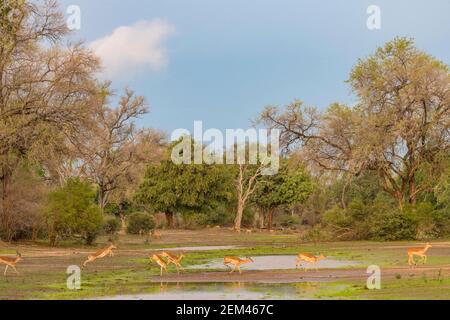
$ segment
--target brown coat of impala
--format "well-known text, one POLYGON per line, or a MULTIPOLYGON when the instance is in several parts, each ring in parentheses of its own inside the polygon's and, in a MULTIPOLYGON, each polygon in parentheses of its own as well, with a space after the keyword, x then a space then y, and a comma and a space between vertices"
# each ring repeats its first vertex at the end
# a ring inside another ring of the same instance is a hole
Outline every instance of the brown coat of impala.
POLYGON ((88 258, 83 264, 83 268, 85 268, 87 264, 87 263, 91 263, 98 259, 104 258, 104 257, 108 256, 113 257, 114 255, 113 249, 114 250, 118 248, 114 245, 112 244, 106 248, 100 250, 93 254, 88 256, 88 258))
POLYGON ((0 256, 0 264, 2 264, 6 265, 5 271, 4 272, 4 276, 6 276, 7 271, 9 267, 13 268, 17 275, 19 275, 19 273, 16 268, 17 263, 23 260, 21 255, 17 250, 16 252, 17 254, 15 258, 4 256, 0 256))
POLYGON ((167 269, 168 262, 164 261, 163 257, 159 255, 155 254, 150 258, 150 259, 157 263, 160 267, 160 276, 162 276, 164 269, 167 273, 168 272, 167 269))
MULTIPOLYGON (((326 259, 326 257, 322 255, 318 256, 313 255, 308 253, 301 253, 297 256, 296 263, 296 268, 298 268, 301 264, 304 261, 316 266, 316 271, 318 271, 317 264, 319 262, 326 259)), ((306 267, 304 267, 302 268, 306 270, 306 267)))
POLYGON ((414 256, 418 256, 422 258, 421 261, 425 264, 427 261, 427 254, 426 256, 427 251, 433 246, 429 243, 427 243, 425 247, 419 248, 412 248, 408 249, 407 254, 408 252, 408 263, 410 266, 417 265, 417 264, 414 259, 414 256))
POLYGON ((179 270, 180 269, 184 270, 184 269, 181 264, 181 260, 185 257, 184 254, 181 254, 181 255, 177 257, 177 256, 169 252, 165 251, 163 251, 160 255, 161 257, 165 257, 167 260, 167 264, 168 266, 171 262, 172 263, 176 266, 178 274, 180 273, 179 270))
POLYGON ((242 273, 240 267, 244 264, 252 263, 254 262, 251 258, 247 257, 246 259, 242 259, 238 257, 234 256, 227 256, 225 257, 224 258, 224 265, 231 268, 232 265, 233 267, 233 268, 230 273, 230 274, 237 270, 238 270, 241 275, 242 273))

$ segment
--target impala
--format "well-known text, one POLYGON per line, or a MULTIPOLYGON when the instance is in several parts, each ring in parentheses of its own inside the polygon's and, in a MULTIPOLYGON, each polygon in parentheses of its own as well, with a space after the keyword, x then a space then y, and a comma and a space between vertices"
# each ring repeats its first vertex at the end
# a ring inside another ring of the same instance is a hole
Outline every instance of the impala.
POLYGON ((171 262, 172 263, 176 266, 178 274, 180 273, 179 270, 180 269, 184 270, 184 269, 181 264, 181 260, 185 257, 183 253, 179 256, 178 257, 171 253, 166 251, 163 251, 160 255, 161 257, 165 257, 167 260, 167 264, 168 266, 171 262))
POLYGON ((230 274, 237 270, 238 270, 241 275, 242 273, 240 267, 244 264, 252 263, 254 262, 251 258, 247 257, 246 259, 242 259, 238 257, 232 256, 227 256, 225 257, 224 258, 224 265, 230 268, 231 268, 230 265, 234 266, 233 267, 233 268, 230 273, 230 274))
POLYGON ((162 256, 155 254, 151 257, 151 261, 152 260, 157 263, 160 267, 161 268, 160 272, 160 276, 162 276, 164 269, 167 273, 168 272, 167 269, 168 262, 165 262, 162 256))
MULTIPOLYGON (((311 254, 305 253, 301 253, 297 256, 296 263, 296 268, 298 268, 300 264, 301 266, 302 261, 304 261, 316 266, 316 271, 318 271, 317 264, 318 262, 326 259, 326 257, 321 254, 320 256, 315 256, 311 254)), ((302 267, 305 269, 306 271, 306 267, 302 267)))
POLYGON ((17 256, 14 258, 3 256, 0 257, 0 264, 5 264, 6 266, 4 273, 4 276, 6 276, 7 271, 9 267, 13 268, 17 275, 19 275, 19 273, 15 267, 18 262, 22 260, 22 258, 21 254, 17 251, 16 250, 17 256))
POLYGON ((83 264, 83 268, 85 268, 87 264, 87 263, 91 263, 98 259, 103 258, 109 255, 111 257, 115 256, 113 250, 118 248, 115 245, 111 244, 111 245, 104 249, 100 250, 93 254, 88 256, 88 258, 83 264))
POLYGON ((414 259, 414 256, 418 256, 422 258, 421 262, 422 261, 425 264, 427 261, 427 254, 426 256, 427 251, 433 246, 429 243, 427 243, 425 247, 421 248, 411 248, 407 251, 409 259, 408 258, 408 263, 410 266, 417 265, 417 264, 414 259))

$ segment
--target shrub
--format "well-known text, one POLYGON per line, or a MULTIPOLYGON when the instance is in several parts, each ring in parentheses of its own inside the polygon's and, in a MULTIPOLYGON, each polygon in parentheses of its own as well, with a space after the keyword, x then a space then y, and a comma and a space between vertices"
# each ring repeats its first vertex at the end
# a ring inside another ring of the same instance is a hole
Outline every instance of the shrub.
POLYGON ((134 213, 129 217, 127 227, 127 233, 137 235, 142 233, 148 235, 155 227, 155 223, 154 219, 150 214, 141 212, 136 212, 138 213, 134 213))
POLYGON ((76 179, 69 179, 65 186, 55 191, 50 194, 46 214, 46 219, 49 231, 50 238, 52 246, 56 244, 58 238, 72 238, 81 237, 89 246, 93 243, 101 228, 103 220, 101 211, 95 202, 95 191, 89 183, 76 179))
POLYGON ((222 206, 218 206, 217 208, 208 212, 203 213, 183 214, 183 219, 184 227, 188 229, 198 229, 203 228, 207 226, 215 226, 219 225, 222 226, 233 222, 233 216, 228 212, 226 207, 222 206))
POLYGON ((392 241, 397 240, 412 240, 416 238, 417 222, 412 215, 392 208, 390 211, 384 212, 374 212, 374 213, 370 220, 370 238, 374 240, 392 241))
POLYGON ((299 225, 301 221, 300 217, 297 215, 285 214, 283 215, 282 215, 278 218, 279 222, 279 223, 282 227, 289 228, 299 225))
POLYGON ((108 217, 104 222, 103 229, 106 234, 110 235, 114 235, 120 230, 121 226, 120 220, 114 217, 108 217))
POLYGON ((300 241, 305 242, 312 242, 314 243, 328 241, 335 239, 334 233, 328 228, 322 225, 318 224, 300 235, 300 241))

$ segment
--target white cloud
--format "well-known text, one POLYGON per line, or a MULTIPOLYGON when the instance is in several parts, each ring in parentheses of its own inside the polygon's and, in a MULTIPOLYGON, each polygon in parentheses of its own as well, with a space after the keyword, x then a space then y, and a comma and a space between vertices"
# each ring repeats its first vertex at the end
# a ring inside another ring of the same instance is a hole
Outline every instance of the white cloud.
POLYGON ((105 77, 113 79, 118 76, 129 76, 143 70, 159 70, 165 67, 168 63, 168 52, 164 45, 164 41, 175 32, 175 27, 163 20, 158 19, 150 21, 142 21, 130 26, 123 26, 116 29, 109 35, 103 38, 93 41, 89 46, 101 59, 104 70, 103 74, 105 77))

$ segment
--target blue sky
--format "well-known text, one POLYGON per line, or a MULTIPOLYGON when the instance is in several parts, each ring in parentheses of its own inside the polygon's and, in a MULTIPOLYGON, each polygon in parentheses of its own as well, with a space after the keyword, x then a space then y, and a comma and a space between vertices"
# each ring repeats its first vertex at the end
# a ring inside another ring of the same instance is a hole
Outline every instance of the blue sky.
MULTIPOLYGON (((147 22, 149 38, 157 31, 161 31, 149 51, 150 65, 140 65, 108 75, 118 90, 128 86, 147 98, 152 110, 139 124, 171 132, 178 128, 192 129, 195 120, 203 120, 205 128, 248 128, 251 120, 267 105, 284 105, 295 99, 302 99, 306 104, 324 108, 333 102, 352 103, 353 99, 345 81, 358 58, 364 58, 386 42, 397 36, 414 37, 419 48, 450 64, 450 0, 415 1, 397 0, 330 0, 326 1, 282 0, 237 1, 233 0, 62 0, 62 9, 74 4, 81 8, 82 28, 73 35, 89 44, 109 36, 119 27, 136 25, 138 21, 147 22), (378 5, 381 9, 381 30, 371 31, 365 26, 368 16, 366 12, 369 5, 378 5)), ((134 48, 147 41, 131 35, 117 48, 110 43, 102 47, 105 55, 112 54, 111 63, 126 63, 127 55, 121 53, 129 45, 134 48)))

